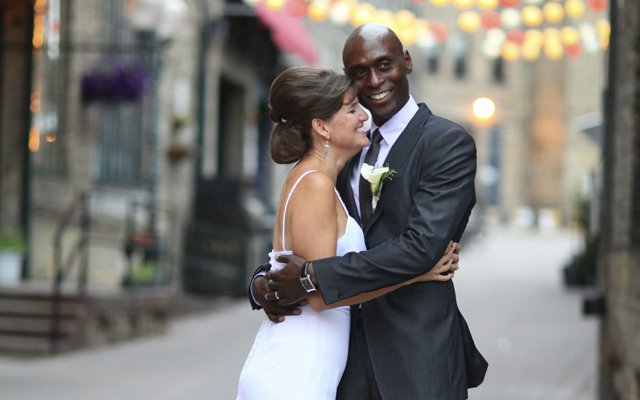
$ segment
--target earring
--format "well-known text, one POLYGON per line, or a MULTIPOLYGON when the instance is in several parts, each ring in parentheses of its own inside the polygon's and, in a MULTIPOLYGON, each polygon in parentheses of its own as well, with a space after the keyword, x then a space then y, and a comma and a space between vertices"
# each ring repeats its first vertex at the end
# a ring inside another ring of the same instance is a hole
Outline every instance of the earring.
POLYGON ((326 139, 325 143, 324 144, 324 159, 326 160, 328 156, 329 146, 329 139, 326 139))

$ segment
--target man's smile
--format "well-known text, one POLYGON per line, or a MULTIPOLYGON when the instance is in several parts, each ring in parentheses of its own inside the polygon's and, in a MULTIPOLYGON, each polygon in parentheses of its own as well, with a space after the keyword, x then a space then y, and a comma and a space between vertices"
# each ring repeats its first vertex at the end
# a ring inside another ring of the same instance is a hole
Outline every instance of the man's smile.
POLYGON ((392 90, 387 90, 382 92, 381 92, 368 96, 371 99, 375 101, 381 101, 386 99, 390 94, 392 90))

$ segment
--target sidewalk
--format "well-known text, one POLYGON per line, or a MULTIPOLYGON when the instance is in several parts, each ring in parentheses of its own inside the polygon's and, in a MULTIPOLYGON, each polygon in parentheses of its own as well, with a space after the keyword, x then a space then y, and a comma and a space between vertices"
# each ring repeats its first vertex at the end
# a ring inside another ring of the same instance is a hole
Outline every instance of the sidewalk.
MULTIPOLYGON (((563 232, 546 235, 500 231, 479 239, 463 248, 460 270, 455 277, 459 305, 468 322, 478 346, 491 364, 484 385, 470 391, 470 400, 518 400, 525 399, 564 400, 595 400, 598 320, 580 315, 581 294, 562 287, 561 267, 579 245, 578 239, 563 232)), ((146 400, 219 400, 234 399, 237 378, 262 316, 260 312, 252 312, 244 301, 230 301, 216 311, 176 320, 166 335, 128 342, 100 349, 87 350, 45 359, 24 359, 0 358, 0 399, 15 400, 146 400)))

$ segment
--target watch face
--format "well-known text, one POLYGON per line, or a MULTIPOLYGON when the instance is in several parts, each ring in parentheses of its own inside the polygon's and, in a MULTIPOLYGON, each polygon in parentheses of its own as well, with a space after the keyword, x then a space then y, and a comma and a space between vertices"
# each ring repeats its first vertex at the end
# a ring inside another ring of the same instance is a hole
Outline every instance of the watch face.
POLYGON ((312 282, 309 278, 309 276, 304 276, 306 277, 301 277, 300 280, 303 287, 307 292, 312 292, 316 290, 316 289, 312 282))

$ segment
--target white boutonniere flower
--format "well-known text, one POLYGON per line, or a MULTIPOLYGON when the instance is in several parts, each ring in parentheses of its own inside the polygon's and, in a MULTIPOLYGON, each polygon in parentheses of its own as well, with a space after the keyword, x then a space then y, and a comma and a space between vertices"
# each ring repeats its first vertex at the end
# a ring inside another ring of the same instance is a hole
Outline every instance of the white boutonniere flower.
POLYGON ((379 167, 375 167, 365 163, 361 167, 361 176, 370 183, 372 198, 372 211, 375 211, 381 192, 383 184, 386 180, 391 180, 396 173, 397 172, 387 166, 379 167))

